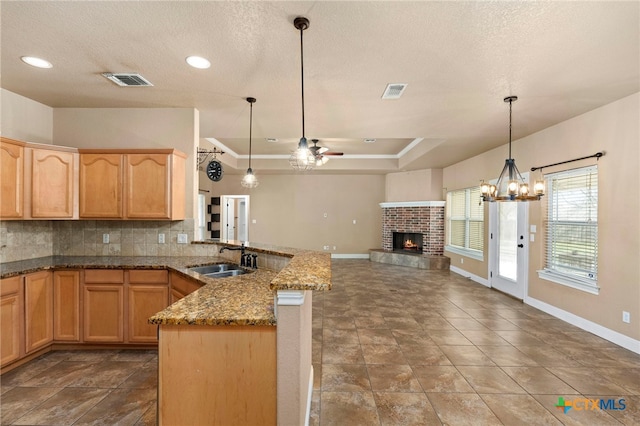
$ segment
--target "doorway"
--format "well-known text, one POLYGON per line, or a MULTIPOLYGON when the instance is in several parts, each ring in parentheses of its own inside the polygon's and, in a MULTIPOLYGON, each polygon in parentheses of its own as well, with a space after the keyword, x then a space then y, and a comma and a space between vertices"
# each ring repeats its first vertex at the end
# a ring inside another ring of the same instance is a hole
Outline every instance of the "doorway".
POLYGON ((221 195, 221 214, 222 234, 224 239, 229 240, 235 240, 245 242, 249 241, 249 231, 248 227, 249 221, 249 202, 250 196, 246 195, 221 195))
POLYGON ((527 291, 528 268, 528 241, 527 237, 528 219, 528 202, 496 202, 489 204, 489 278, 491 287, 510 295, 522 301, 527 291))

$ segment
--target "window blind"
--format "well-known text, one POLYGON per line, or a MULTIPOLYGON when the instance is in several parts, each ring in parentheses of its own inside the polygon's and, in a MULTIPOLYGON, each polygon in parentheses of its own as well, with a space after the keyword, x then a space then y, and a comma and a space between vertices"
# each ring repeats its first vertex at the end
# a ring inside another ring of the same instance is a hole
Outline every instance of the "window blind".
POLYGON ((546 249, 545 270, 572 278, 576 278, 591 283, 595 288, 597 277, 598 234, 597 217, 598 189, 597 165, 583 168, 547 175, 548 201, 548 207, 546 225, 546 249))
POLYGON ((480 187, 447 192, 447 199, 448 246, 482 252, 483 248, 484 222, 484 209, 480 201, 480 187))

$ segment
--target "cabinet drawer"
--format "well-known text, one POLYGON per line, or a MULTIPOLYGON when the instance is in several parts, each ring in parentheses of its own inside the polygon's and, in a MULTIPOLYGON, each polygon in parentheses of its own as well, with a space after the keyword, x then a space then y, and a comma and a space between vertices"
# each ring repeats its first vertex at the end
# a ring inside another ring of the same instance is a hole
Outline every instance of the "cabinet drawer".
POLYGON ((21 287, 22 281, 22 276, 16 276, 0 280, 0 296, 6 296, 4 295, 14 294, 18 293, 21 287))
POLYGON ((168 270, 129 270, 129 283, 152 284, 168 284, 168 270))
POLYGON ((124 270, 95 269, 87 269, 84 273, 84 282, 87 283, 102 283, 100 284, 109 283, 120 284, 124 283, 124 270))

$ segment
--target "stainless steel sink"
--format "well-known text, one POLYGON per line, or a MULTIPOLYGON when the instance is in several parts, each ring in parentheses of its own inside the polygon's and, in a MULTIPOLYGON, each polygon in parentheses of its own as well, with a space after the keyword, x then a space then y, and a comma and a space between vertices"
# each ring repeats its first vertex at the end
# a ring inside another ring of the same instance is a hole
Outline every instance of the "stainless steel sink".
POLYGON ((220 278, 239 275, 248 273, 238 265, 223 263, 221 264, 216 264, 196 267, 188 268, 189 270, 203 275, 212 278, 220 278))

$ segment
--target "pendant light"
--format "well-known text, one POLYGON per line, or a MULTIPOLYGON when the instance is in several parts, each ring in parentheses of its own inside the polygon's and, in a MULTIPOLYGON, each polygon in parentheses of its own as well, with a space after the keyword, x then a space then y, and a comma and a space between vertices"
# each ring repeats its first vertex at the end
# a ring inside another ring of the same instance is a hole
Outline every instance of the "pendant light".
POLYGON ((495 185, 481 181, 481 188, 482 200, 491 202, 502 201, 534 201, 539 200, 544 194, 544 185, 543 181, 536 181, 534 187, 534 194, 530 194, 529 185, 525 182, 516 165, 511 153, 512 135, 512 103, 518 99, 517 96, 507 96, 503 101, 509 103, 509 158, 505 160, 505 164, 495 185))
POLYGON ((312 170, 316 163, 315 157, 309 148, 305 134, 304 96, 304 76, 303 53, 303 33, 309 26, 309 20, 304 17, 296 17, 294 20, 294 27, 300 31, 301 73, 302 112, 302 136, 299 141, 297 149, 293 152, 289 160, 291 167, 296 170, 303 171, 312 170))
POLYGON ((252 129, 252 111, 253 105, 256 101, 256 99, 252 97, 249 97, 245 100, 250 103, 250 121, 249 144, 249 166, 246 173, 241 182, 242 186, 249 189, 257 187, 259 183, 251 167, 252 129))

